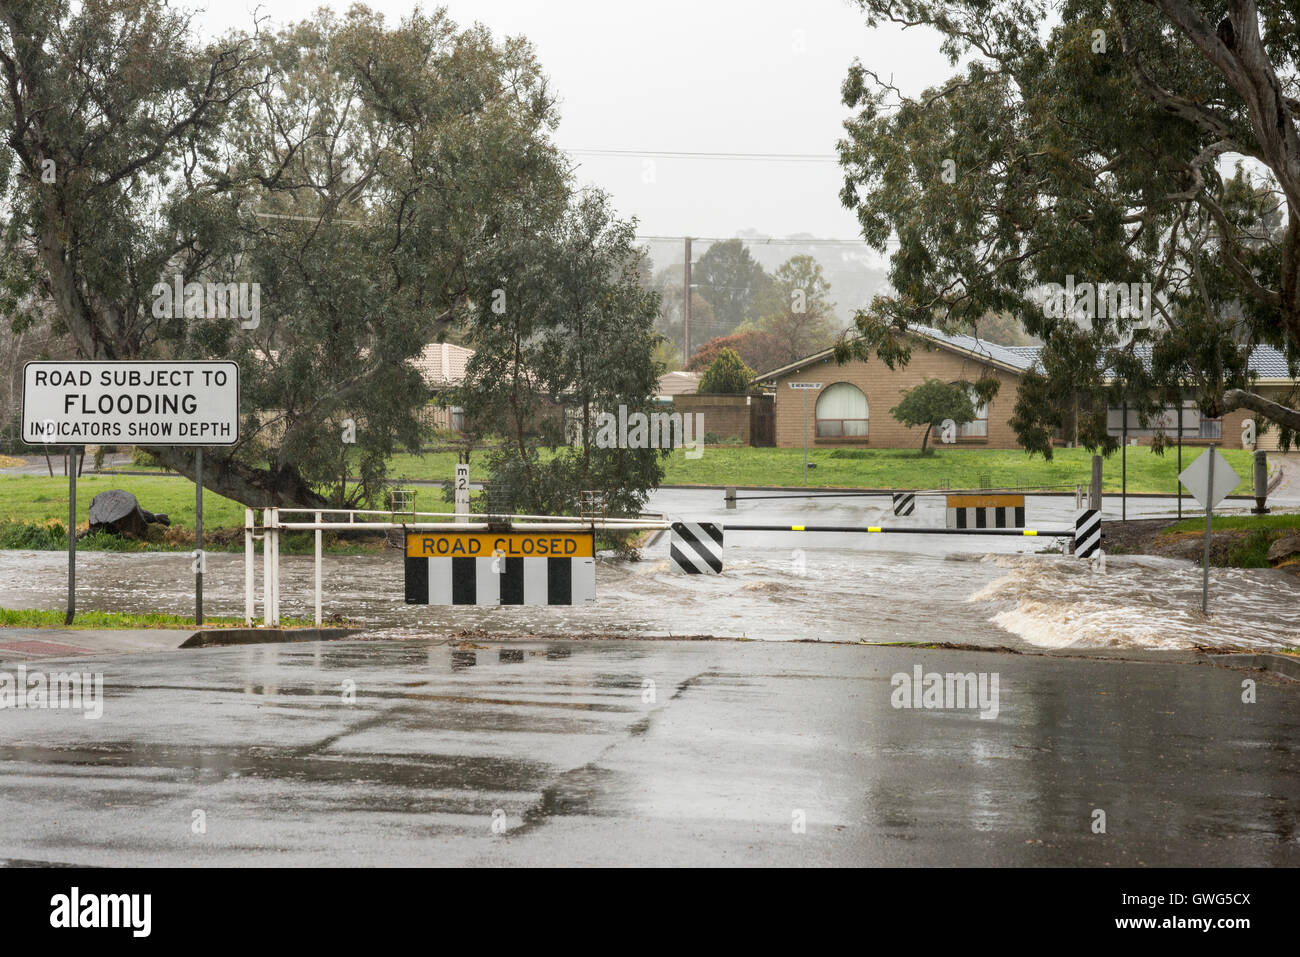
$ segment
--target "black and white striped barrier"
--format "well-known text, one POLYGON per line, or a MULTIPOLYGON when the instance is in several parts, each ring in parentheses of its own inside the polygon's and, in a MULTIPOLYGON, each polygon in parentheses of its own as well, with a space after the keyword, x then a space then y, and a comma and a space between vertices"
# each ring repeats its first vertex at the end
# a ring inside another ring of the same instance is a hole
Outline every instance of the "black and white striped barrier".
POLYGON ((915 493, 909 492, 903 493, 892 493, 892 499, 893 513, 897 516, 908 516, 914 513, 915 505, 915 493))
POLYGON ((405 600, 407 604, 496 606, 503 605, 575 605, 595 602, 594 534, 590 532, 512 532, 408 532, 405 565, 405 600))
POLYGON ((1022 528, 1026 525, 1025 495, 999 494, 983 495, 948 495, 946 501, 946 526, 951 529, 1022 528))
POLYGON ((720 574, 722 570, 723 531, 721 525, 712 523, 698 523, 676 522, 671 525, 670 555, 673 565, 679 570, 688 574, 720 574))
POLYGON ((1073 548, 1074 555, 1078 558, 1090 558, 1100 549, 1101 535, 1101 512, 1097 510, 1082 510, 1076 515, 1073 548))
MULTIPOLYGON (((893 534, 979 535, 1069 538, 1073 540, 1074 557, 1088 559, 1099 551, 1101 536, 1101 513, 1095 510, 1082 510, 1076 517, 1074 527, 1063 529, 1043 529, 1004 527, 981 527, 969 528, 854 526, 826 525, 772 525, 732 524, 725 526, 733 531, 893 534)), ((679 523, 673 523, 670 551, 673 564, 677 569, 690 574, 721 573, 724 526, 716 523, 679 523)))

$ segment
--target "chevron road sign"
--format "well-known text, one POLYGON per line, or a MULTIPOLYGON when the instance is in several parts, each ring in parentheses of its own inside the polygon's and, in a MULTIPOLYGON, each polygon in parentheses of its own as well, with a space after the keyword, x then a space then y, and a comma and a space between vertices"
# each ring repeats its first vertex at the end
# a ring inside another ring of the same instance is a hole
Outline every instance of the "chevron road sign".
POLYGON ((673 564, 678 570, 690 574, 720 574, 722 569, 723 525, 713 523, 675 522, 671 528, 670 556, 673 564))

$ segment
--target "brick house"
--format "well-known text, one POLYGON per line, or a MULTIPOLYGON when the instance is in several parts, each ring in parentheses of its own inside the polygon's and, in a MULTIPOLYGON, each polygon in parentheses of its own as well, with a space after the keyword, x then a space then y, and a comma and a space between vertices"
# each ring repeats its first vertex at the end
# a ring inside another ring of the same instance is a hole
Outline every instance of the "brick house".
MULTIPOLYGON (((915 326, 912 359, 904 368, 891 370, 878 359, 837 364, 830 349, 756 376, 753 384, 772 390, 775 406, 775 445, 788 448, 803 447, 807 395, 807 439, 810 447, 920 448, 924 427, 906 428, 888 413, 899 401, 903 392, 932 377, 949 382, 972 382, 991 375, 1001 383, 997 397, 977 410, 978 418, 959 429, 957 446, 1011 450, 1021 447, 1009 423, 1021 377, 1037 362, 1037 347, 1005 347, 972 337, 915 326), (818 390, 791 389, 791 383, 821 383, 818 390)), ((1241 409, 1220 419, 1202 419, 1193 400, 1185 401, 1182 418, 1182 442, 1188 446, 1215 444, 1230 448, 1242 448, 1242 424, 1254 414, 1241 409)), ((1254 386, 1261 394, 1281 402, 1298 383, 1288 374, 1282 353, 1262 345, 1252 352, 1249 364, 1258 377, 1254 386)), ((1128 413, 1128 442, 1149 445, 1157 424, 1142 428, 1135 412, 1128 413)), ((1170 405, 1163 413, 1166 438, 1177 441, 1178 407, 1170 405)), ((1118 438, 1125 434, 1122 408, 1108 410, 1110 432, 1118 438)), ((1257 448, 1276 450, 1276 429, 1260 435, 1257 448)))
MULTIPOLYGON (((449 343, 430 343, 411 362, 428 385, 436 390, 461 385, 464 381, 469 360, 474 356, 474 350, 449 343)), ((425 408, 423 415, 426 426, 462 432, 465 427, 463 412, 459 407, 441 405, 435 402, 425 408)))

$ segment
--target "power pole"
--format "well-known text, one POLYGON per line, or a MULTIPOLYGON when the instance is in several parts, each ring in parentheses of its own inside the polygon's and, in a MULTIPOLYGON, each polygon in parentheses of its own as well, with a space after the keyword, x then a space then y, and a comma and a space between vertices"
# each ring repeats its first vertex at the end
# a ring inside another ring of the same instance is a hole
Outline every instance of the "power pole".
POLYGON ((683 369, 690 361, 691 356, 690 343, 691 287, 691 271, 692 263, 691 238, 687 235, 684 239, 684 290, 683 311, 684 333, 684 348, 683 369))

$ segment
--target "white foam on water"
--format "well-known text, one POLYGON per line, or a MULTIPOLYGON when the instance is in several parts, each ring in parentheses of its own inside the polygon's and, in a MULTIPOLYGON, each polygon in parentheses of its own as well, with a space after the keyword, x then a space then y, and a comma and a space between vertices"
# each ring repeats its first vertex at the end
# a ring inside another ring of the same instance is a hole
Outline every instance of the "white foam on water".
POLYGON ((967 602, 1001 605, 988 620, 1033 646, 1048 648, 1127 648, 1169 650, 1202 647, 1292 647, 1300 638, 1300 586, 1289 576, 1271 570, 1211 569, 1210 615, 1200 614, 1200 572, 1193 563, 1147 556, 1109 558, 1107 573, 1099 573, 1093 563, 1073 559, 1038 556, 994 555, 985 560, 1009 571, 970 595, 967 602))

